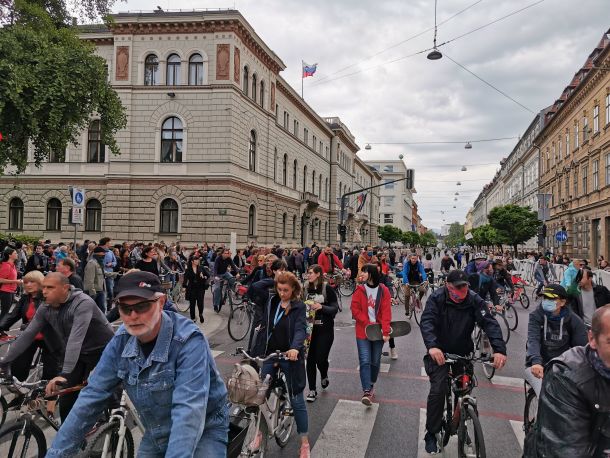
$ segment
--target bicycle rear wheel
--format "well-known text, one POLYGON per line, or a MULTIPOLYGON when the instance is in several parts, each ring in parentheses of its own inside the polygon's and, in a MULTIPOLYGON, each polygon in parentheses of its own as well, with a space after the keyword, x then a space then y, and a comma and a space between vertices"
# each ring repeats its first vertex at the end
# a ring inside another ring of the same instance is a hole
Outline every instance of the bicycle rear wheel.
POLYGON ((533 388, 530 388, 527 393, 525 405, 524 410, 524 422, 523 426, 526 436, 533 426, 536 420, 538 405, 538 398, 533 388))
POLYGON ((5 423, 8 411, 8 404, 4 396, 0 394, 0 427, 2 427, 5 423))
POLYGON ((530 304, 530 300, 526 293, 524 292, 522 292, 519 297, 519 300, 523 308, 525 309, 529 308, 530 304))
POLYGON ((0 456, 7 458, 43 458, 47 453, 46 440, 44 434, 40 428, 31 421, 24 431, 24 421, 18 421, 5 426, 0 431, 0 456))
POLYGON ((463 410, 461 419, 457 434, 458 438, 458 456, 461 458, 485 458, 486 454, 483 434, 481 425, 477 414, 472 406, 466 405, 463 410))
POLYGON ((495 313, 495 318, 500 326, 502 333, 502 337, 505 343, 506 344, 507 344, 510 338, 510 328, 507 320, 504 314, 502 313, 495 313))
POLYGON ((228 332, 231 338, 235 341, 240 341, 244 339, 249 332, 252 320, 252 316, 249 312, 244 304, 237 306, 231 311, 228 322, 228 332))
MULTIPOLYGON (((120 425, 118 421, 102 425, 87 441, 87 445, 83 454, 88 457, 99 458, 114 458, 118 450, 121 439, 119 435, 119 431, 120 425)), ((134 458, 134 441, 130 430, 126 427, 124 436, 122 440, 121 458, 134 458)))
POLYGON ((518 325, 518 314, 514 306, 510 303, 506 303, 505 306, 504 315, 508 323, 510 330, 513 331, 517 329, 518 325))

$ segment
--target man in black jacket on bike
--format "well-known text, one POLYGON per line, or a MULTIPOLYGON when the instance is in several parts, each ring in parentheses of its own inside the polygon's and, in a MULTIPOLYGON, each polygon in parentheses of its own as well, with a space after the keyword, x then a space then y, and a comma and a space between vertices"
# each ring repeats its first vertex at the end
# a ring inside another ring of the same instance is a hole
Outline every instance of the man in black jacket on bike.
POLYGON ((437 290, 429 298, 421 318, 421 333, 428 352, 424 357, 424 365, 431 384, 427 402, 426 434, 424 439, 426 444, 425 448, 427 453, 438 453, 439 450, 435 435, 440 431, 445 399, 448 387, 447 383, 448 371, 444 354, 449 353, 466 356, 473 352, 474 346, 471 336, 476 322, 482 328, 488 337, 493 349, 493 366, 499 369, 506 364, 506 348, 499 325, 489 312, 486 302, 468 288, 469 284, 467 275, 462 270, 454 270, 448 274, 446 286, 437 290))

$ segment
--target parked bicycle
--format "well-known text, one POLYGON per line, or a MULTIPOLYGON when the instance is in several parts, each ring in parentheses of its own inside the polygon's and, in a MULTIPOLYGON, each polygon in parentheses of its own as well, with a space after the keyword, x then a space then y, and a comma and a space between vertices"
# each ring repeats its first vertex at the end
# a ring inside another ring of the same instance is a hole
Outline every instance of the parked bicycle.
POLYGON ((466 457, 486 458, 486 453, 483 433, 479 418, 476 399, 472 394, 473 389, 478 385, 473 372, 472 363, 476 361, 482 362, 491 360, 490 356, 481 357, 471 356, 466 357, 453 354, 445 354, 445 360, 449 367, 449 373, 447 379, 448 388, 446 398, 446 408, 443 416, 442 427, 436 438, 443 454, 451 436, 457 434, 458 446, 458 454, 459 458, 466 457))
POLYGON ((234 307, 231 307, 228 323, 228 332, 230 337, 235 341, 242 341, 249 333, 253 323, 254 313, 254 308, 256 305, 247 299, 246 301, 234 307))
MULTIPOLYGON (((232 423, 239 423, 247 433, 238 436, 241 443, 237 457, 255 457, 262 458, 267 455, 268 440, 274 438, 276 442, 282 448, 287 445, 294 426, 295 421, 290 399, 286 377, 279 366, 275 379, 270 382, 266 395, 259 405, 250 405, 239 404, 239 400, 231 399, 234 404, 231 410, 232 423), (255 450, 252 446, 259 430, 262 434, 262 439, 255 450)), ((254 363, 261 368, 265 361, 285 359, 285 355, 278 351, 264 358, 252 357, 244 349, 240 347, 236 349, 235 355, 242 355, 247 363, 254 363)), ((229 443, 229 449, 234 448, 234 444, 229 443)), ((253 387, 242 387, 247 390, 253 387)), ((232 396, 232 392, 229 388, 229 395, 232 396)), ((254 389, 260 389, 260 385, 254 389)))

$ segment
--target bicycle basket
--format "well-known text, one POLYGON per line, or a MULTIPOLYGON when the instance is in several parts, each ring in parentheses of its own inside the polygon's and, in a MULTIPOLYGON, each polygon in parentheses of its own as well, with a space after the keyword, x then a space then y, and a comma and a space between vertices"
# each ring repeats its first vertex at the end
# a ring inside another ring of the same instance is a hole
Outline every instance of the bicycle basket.
POLYGON ((234 367, 233 372, 227 383, 228 394, 231 402, 247 406, 256 406, 260 405, 264 402, 269 385, 260 380, 258 372, 250 365, 246 363, 236 363, 234 367))

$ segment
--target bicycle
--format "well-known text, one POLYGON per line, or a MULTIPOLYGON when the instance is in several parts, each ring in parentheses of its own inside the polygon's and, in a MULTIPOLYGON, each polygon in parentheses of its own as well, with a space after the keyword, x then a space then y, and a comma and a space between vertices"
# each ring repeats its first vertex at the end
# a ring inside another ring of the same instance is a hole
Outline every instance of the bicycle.
POLYGON ((351 271, 347 268, 342 274, 342 278, 338 288, 339 293, 344 296, 347 297, 351 296, 354 292, 356 287, 356 280, 351 278, 351 271))
POLYGON ((465 357, 453 354, 445 354, 445 360, 449 367, 449 373, 447 379, 448 388, 446 398, 446 408, 443 415, 441 431, 437 435, 437 440, 443 454, 451 436, 457 434, 458 444, 458 457, 469 457, 486 458, 486 453, 483 432, 478 415, 478 411, 476 399, 472 394, 473 389, 478 385, 473 372, 472 361, 490 361, 490 356, 481 357, 471 356, 465 357), (458 361, 462 363, 458 369, 457 365, 458 361))
MULTIPOLYGON (((33 382, 21 382, 13 376, 11 385, 23 395, 23 400, 21 404, 19 417, 15 421, 3 426, 0 430, 0 455, 6 458, 21 457, 45 457, 47 450, 47 444, 44 432, 37 423, 41 420, 57 432, 60 426, 54 418, 47 414, 45 402, 50 398, 45 397, 45 389, 48 382, 44 380, 33 382)), ((85 385, 78 385, 73 387, 67 388, 55 393, 53 397, 68 394, 82 389, 85 385)))
POLYGON ((524 309, 529 308, 530 304, 530 300, 528 296, 525 291, 525 286, 528 285, 526 281, 522 279, 520 274, 517 273, 512 275, 512 280, 514 287, 511 301, 512 300, 513 304, 518 300, 521 304, 524 309))
POLYGON ((410 297, 409 304, 405 304, 406 308, 406 314, 410 321, 413 316, 418 326, 420 326, 421 315, 425 306, 420 299, 418 290, 420 286, 425 285, 427 286, 427 282, 420 284, 411 284, 409 285, 405 284, 404 287, 409 286, 410 290, 410 297))
POLYGON ((111 411, 108 421, 99 426, 95 431, 88 439, 83 455, 87 457, 104 458, 133 458, 135 455, 135 448, 133 436, 127 423, 129 417, 144 435, 145 429, 129 399, 126 392, 123 391, 119 407, 111 411))
POLYGON ((228 321, 228 332, 230 337, 235 341, 241 341, 247 336, 251 328, 253 321, 255 304, 247 299, 244 303, 231 308, 231 309, 228 321))
POLYGON ((506 290, 500 288, 498 289, 499 303, 499 307, 501 307, 501 313, 505 318, 511 331, 517 330, 518 325, 518 314, 513 304, 510 299, 511 295, 507 294, 506 290))
MULTIPOLYGON (((287 387, 286 376, 279 366, 277 374, 270 385, 268 395, 261 406, 247 406, 235 404, 231 411, 234 420, 242 421, 247 429, 239 457, 255 457, 262 458, 266 455, 269 439, 274 438, 277 444, 282 448, 287 445, 294 426, 295 420, 287 387), (262 439, 258 449, 252 450, 251 446, 259 431, 262 433, 262 439)), ((238 347, 234 356, 241 355, 248 361, 257 364, 261 369, 264 361, 287 359, 282 353, 277 351, 264 358, 250 356, 242 347, 238 347)), ((259 376, 261 371, 259 368, 259 376)))
MULTIPOLYGON (((476 324, 473 332, 474 352, 474 356, 480 359, 483 359, 490 355, 492 352, 491 346, 487 337, 484 331, 476 324)), ((491 380, 495 374, 495 368, 490 362, 486 361, 482 363, 483 371, 487 379, 491 380)))
MULTIPOLYGON (((340 291, 340 288, 343 283, 343 273, 338 270, 333 273, 324 274, 324 278, 328 283, 334 290, 336 294, 338 301, 338 309, 340 313, 342 310, 342 295, 340 291)), ((354 290, 355 288, 355 282, 354 284, 354 290)))
POLYGON ((524 387, 525 401, 523 421, 523 429, 526 435, 527 435, 530 430, 534 426, 536 419, 538 407, 538 398, 534 390, 527 381, 524 381, 524 387))
POLYGON ((176 308, 179 312, 185 312, 189 310, 189 303, 185 301, 181 301, 182 297, 182 284, 181 280, 175 282, 175 276, 173 279, 172 276, 178 272, 171 272, 159 275, 160 282, 163 289, 167 297, 172 303, 176 308))

